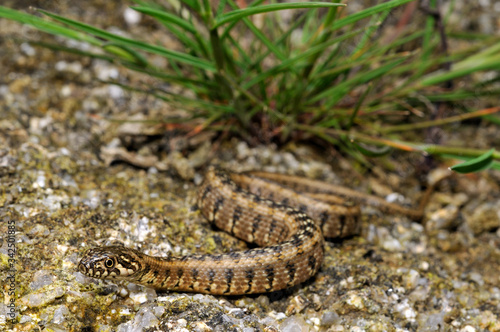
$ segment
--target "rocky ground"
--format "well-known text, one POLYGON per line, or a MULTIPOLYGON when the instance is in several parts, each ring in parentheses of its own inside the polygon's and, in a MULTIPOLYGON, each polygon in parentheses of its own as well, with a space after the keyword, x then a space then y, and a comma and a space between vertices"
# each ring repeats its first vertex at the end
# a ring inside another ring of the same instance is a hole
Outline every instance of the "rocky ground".
MULTIPOLYGON (((180 111, 149 97, 100 83, 98 79, 124 77, 133 82, 156 84, 151 78, 136 75, 110 64, 33 47, 18 40, 26 37, 45 38, 37 32, 0 18, 0 277, 3 282, 0 309, 0 328, 15 331, 289 331, 500 331, 500 171, 489 171, 471 175, 451 175, 438 186, 426 211, 423 225, 402 216, 384 214, 370 207, 363 207, 363 223, 360 235, 338 242, 327 242, 324 262, 319 273, 306 283, 285 291, 257 296, 225 297, 156 291, 132 284, 97 281, 84 276, 75 269, 86 248, 115 243, 140 249, 153 255, 225 252, 247 248, 245 243, 211 227, 195 208, 196 185, 201 181, 205 166, 211 163, 236 171, 257 169, 300 175, 347 186, 394 200, 409 206, 416 206, 426 182, 448 173, 448 164, 437 161, 435 169, 422 177, 423 156, 396 153, 382 161, 376 160, 369 173, 360 169, 333 150, 324 151, 307 144, 292 143, 280 148, 271 145, 252 147, 236 138, 211 144, 212 134, 208 133, 187 139, 175 131, 137 121, 165 116, 180 111)), ((95 24, 138 34, 148 32, 147 26, 128 27, 123 18, 124 3, 95 1, 84 10, 70 2, 59 2, 51 9, 95 24)), ((498 127, 489 123, 461 124, 442 133, 445 142, 473 142, 477 148, 500 146, 498 127)), ((470 16, 481 31, 498 28, 498 5, 482 1, 479 13, 470 16)), ((9 5, 25 8, 20 1, 9 5)), ((151 38, 164 38, 159 31, 151 38)))

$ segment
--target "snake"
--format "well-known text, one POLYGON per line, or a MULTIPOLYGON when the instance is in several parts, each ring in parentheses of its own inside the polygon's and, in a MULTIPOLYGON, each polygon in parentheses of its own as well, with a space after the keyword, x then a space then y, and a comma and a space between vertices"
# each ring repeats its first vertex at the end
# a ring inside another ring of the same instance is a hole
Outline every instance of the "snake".
POLYGON ((266 172, 232 173, 210 165, 197 192, 197 204, 203 216, 218 228, 253 245, 251 249, 218 254, 193 254, 179 257, 171 255, 160 257, 151 256, 134 249, 121 246, 98 247, 87 250, 78 264, 78 270, 86 276, 99 279, 124 280, 162 291, 193 292, 220 295, 241 295, 272 292, 289 288, 300 284, 314 276, 320 268, 323 260, 325 238, 339 239, 358 234, 360 227, 360 207, 349 200, 358 201, 377 206, 382 210, 392 210, 416 219, 421 217, 421 211, 403 207, 386 201, 378 197, 357 192, 351 189, 301 177, 266 172))

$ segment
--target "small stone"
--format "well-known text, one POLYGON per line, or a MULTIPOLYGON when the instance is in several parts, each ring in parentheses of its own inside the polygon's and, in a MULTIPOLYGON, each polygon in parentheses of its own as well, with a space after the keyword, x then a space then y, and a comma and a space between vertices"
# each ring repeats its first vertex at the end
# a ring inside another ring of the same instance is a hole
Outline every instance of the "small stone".
POLYGON ((384 239, 381 244, 382 248, 388 251, 393 252, 399 252, 403 250, 403 248, 400 242, 396 239, 392 237, 388 237, 384 239))
POLYGON ((424 261, 422 261, 419 266, 420 269, 425 272, 426 270, 427 272, 430 266, 430 264, 428 262, 424 261))
POLYGON ((64 322, 66 318, 66 316, 70 313, 67 307, 63 305, 61 305, 54 311, 54 315, 52 321, 52 322, 56 324, 60 324, 64 322))
POLYGON ((294 314, 302 312, 309 302, 307 299, 299 295, 294 297, 293 298, 290 304, 287 308, 285 312, 287 316, 290 316, 294 314))
POLYGON ((346 300, 346 304, 356 309, 361 310, 365 308, 364 302, 362 298, 362 297, 355 293, 351 293, 346 300))
MULTIPOLYGON (((474 234, 476 235, 493 230, 500 228, 500 203, 487 203, 481 204, 476 207, 471 207, 473 213, 464 213, 465 218, 468 225, 474 234)), ((464 210, 468 210, 465 207, 464 210)))
POLYGON ((170 163, 182 179, 187 180, 192 180, 194 177, 195 173, 194 169, 190 164, 188 160, 184 157, 183 157, 181 153, 177 151, 173 151, 169 157, 169 159, 170 163))
POLYGON ((312 296, 312 302, 314 309, 314 310, 318 311, 322 308, 323 302, 322 304, 322 299, 318 294, 314 293, 312 296))
MULTIPOLYGON (((31 236, 36 237, 48 236, 50 232, 49 228, 47 226, 40 224, 36 224, 27 234, 31 236)), ((40 272, 42 271, 37 271, 40 272)))
POLYGON ((105 332, 112 331, 111 326, 104 324, 99 324, 97 327, 96 331, 99 332, 105 332))
POLYGON ((30 308, 34 308, 41 307, 52 302, 57 298, 61 298, 64 294, 64 290, 60 287, 56 287, 55 289, 48 291, 40 293, 31 293, 24 296, 18 300, 19 305, 24 305, 30 308))
POLYGON ((431 315, 425 314, 419 314, 418 319, 419 327, 419 331, 431 332, 432 331, 440 331, 442 327, 447 325, 444 321, 445 312, 439 312, 441 313, 429 314, 431 315))
POLYGON ((266 307, 270 305, 269 297, 265 295, 260 295, 256 300, 261 306, 266 307))
POLYGON ((443 208, 437 210, 432 213, 428 218, 426 225, 427 230, 445 229, 449 229, 457 226, 459 209, 457 205, 451 204, 443 208))
POLYGON ((237 159, 242 160, 243 160, 248 156, 249 152, 249 148, 247 143, 245 142, 239 142, 236 147, 237 157, 237 159))
POLYGON ((322 316, 321 319, 321 326, 329 326, 334 324, 338 321, 340 317, 336 312, 332 311, 325 311, 322 316))
POLYGON ((409 321, 413 321, 417 316, 417 314, 415 310, 410 306, 407 299, 404 299, 402 302, 395 305, 394 310, 400 314, 402 318, 409 321))
POLYGON ((484 285, 484 281, 480 273, 476 272, 473 272, 469 273, 469 279, 475 282, 477 285, 482 286, 484 285))
POLYGON ((134 302, 139 303, 143 303, 147 302, 147 295, 145 292, 141 292, 135 293, 136 292, 131 292, 129 295, 129 296, 134 302))
POLYGON ((286 318, 280 325, 280 330, 283 332, 306 332, 310 331, 310 326, 307 324, 305 322, 301 317, 297 316, 293 316, 286 318))
MULTIPOLYGON (((210 332, 213 330, 204 322, 196 322, 193 327, 193 331, 200 332, 210 332)), ((254 331, 250 331, 248 332, 252 332, 254 331)), ((245 331, 245 329, 242 330, 245 331)))
POLYGON ((411 290, 412 289, 413 289, 416 287, 420 276, 418 272, 412 269, 410 269, 407 274, 403 275, 403 279, 404 287, 411 290))
POLYGON ((142 18, 142 14, 139 12, 129 7, 127 7, 124 11, 123 16, 125 21, 127 25, 132 26, 136 25, 140 22, 142 18))
POLYGON ((255 329, 250 327, 246 327, 242 329, 242 332, 255 332, 255 329))
POLYGON ((124 90, 120 87, 115 85, 110 85, 108 88, 108 92, 110 97, 116 100, 117 99, 124 98, 125 94, 124 90))

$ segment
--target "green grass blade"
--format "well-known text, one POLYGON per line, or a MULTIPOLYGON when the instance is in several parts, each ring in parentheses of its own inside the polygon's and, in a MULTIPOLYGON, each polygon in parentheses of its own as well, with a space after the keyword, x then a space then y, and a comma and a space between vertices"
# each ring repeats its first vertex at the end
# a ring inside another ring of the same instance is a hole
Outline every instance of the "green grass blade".
POLYGON ((409 2, 413 1, 415 0, 394 0, 392 1, 388 1, 372 7, 370 7, 359 12, 350 15, 336 21, 330 26, 330 30, 337 30, 343 27, 354 23, 360 20, 371 16, 384 11, 400 6, 409 2))
POLYGON ((270 77, 277 74, 288 70, 296 65, 300 60, 305 59, 319 52, 321 52, 326 48, 341 41, 349 38, 352 34, 346 34, 336 38, 332 39, 322 44, 313 47, 297 55, 297 56, 285 59, 282 63, 254 77, 254 78, 242 85, 242 88, 248 89, 254 85, 260 82, 265 80, 270 77))
POLYGON ((195 12, 199 13, 201 9, 200 4, 201 3, 197 0, 182 0, 182 4, 183 3, 187 5, 192 8, 195 12))
MULTIPOLYGON (((250 30, 277 58, 281 60, 285 60, 287 58, 285 54, 278 48, 274 42, 267 38, 265 34, 256 27, 251 20, 244 16, 242 19, 243 22, 250 30)), ((229 34, 229 29, 235 26, 233 24, 224 31, 222 35, 226 35, 229 34)), ((236 7, 236 4, 232 1, 228 2, 232 7, 236 7)), ((254 7, 248 7, 249 9, 254 7)), ((235 23, 238 21, 232 21, 235 23)))
POLYGON ((164 11, 158 10, 152 8, 139 6, 132 6, 131 8, 137 11, 147 15, 153 17, 162 22, 172 23, 193 34, 195 34, 196 30, 195 26, 188 21, 181 18, 177 16, 164 11))
POLYGON ((201 54, 205 58, 209 58, 208 46, 205 40, 200 35, 198 31, 192 23, 173 14, 163 11, 165 10, 158 9, 151 7, 140 6, 136 7, 130 7, 140 12, 155 18, 173 34, 175 35, 180 42, 184 44, 187 49, 194 50, 197 54, 201 54), (186 35, 186 31, 191 33, 186 35), (191 38, 192 35, 195 39, 191 38))
POLYGON ((324 106, 327 108, 331 108, 335 104, 355 87, 359 85, 364 84, 374 79, 386 74, 406 60, 408 56, 404 55, 401 59, 394 60, 373 70, 367 71, 363 71, 351 78, 319 93, 308 100, 307 104, 311 105, 323 99, 328 99, 324 106))
POLYGON ((372 50, 376 49, 375 45, 371 44, 369 48, 365 45, 372 39, 373 34, 377 31, 384 20, 386 19, 390 12, 390 10, 386 10, 379 15, 373 15, 368 23, 364 33, 352 54, 352 57, 355 58, 367 56, 372 50))
MULTIPOLYGON (((452 67, 451 71, 439 71, 423 77, 418 86, 423 87, 439 84, 443 82, 452 80, 461 77, 472 74, 479 71, 492 70, 500 70, 500 53, 492 55, 481 58, 477 58, 473 61, 469 61, 465 60, 452 67)), ((500 43, 497 45, 500 46, 500 43)))
POLYGON ((491 149, 483 154, 475 158, 469 160, 463 163, 452 166, 450 169, 458 173, 465 174, 469 173, 478 172, 490 168, 493 162, 493 154, 495 151, 495 149, 491 149))
POLYGON ((89 43, 96 46, 101 46, 103 42, 98 39, 87 35, 81 32, 73 30, 52 22, 47 21, 33 15, 28 14, 5 7, 0 6, 0 17, 2 17, 16 21, 21 23, 30 25, 41 31, 51 34, 60 36, 89 43))
POLYGON ((42 47, 56 51, 60 51, 72 54, 75 54, 79 56, 83 56, 107 61, 112 62, 116 60, 113 56, 105 54, 99 54, 81 50, 82 49, 72 48, 66 47, 59 44, 55 44, 51 43, 43 42, 30 41, 28 44, 42 47))
POLYGON ((134 63, 141 67, 147 67, 149 64, 146 58, 139 53, 129 47, 119 44, 109 43, 102 46, 102 49, 109 53, 117 55, 120 59, 134 63))
POLYGON ((500 117, 491 115, 487 115, 483 116, 483 119, 487 119, 486 120, 491 122, 495 124, 500 126, 500 117))
POLYGON ((132 70, 146 74, 152 77, 156 77, 162 80, 167 82, 176 83, 182 86, 195 85, 196 89, 190 86, 194 90, 199 93, 209 93, 209 89, 216 89, 217 87, 214 82, 202 79, 200 80, 194 79, 179 75, 174 75, 168 74, 161 70, 153 67, 144 68, 131 63, 125 63, 124 65, 128 68, 132 70))
POLYGON ((160 55, 166 58, 191 65, 198 68, 210 71, 215 71, 215 67, 208 61, 180 52, 169 50, 160 46, 150 44, 137 40, 132 39, 117 35, 95 27, 54 14, 43 10, 38 10, 42 13, 54 19, 55 20, 92 35, 94 35, 112 42, 141 50, 147 52, 160 55))
POLYGON ((216 28, 228 23, 232 22, 237 21, 245 17, 261 13, 290 9, 318 8, 332 7, 345 6, 344 4, 335 3, 315 2, 306 2, 302 3, 280 3, 274 4, 264 5, 253 7, 249 7, 242 9, 234 10, 228 13, 222 15, 216 18, 214 24, 212 28, 216 28))

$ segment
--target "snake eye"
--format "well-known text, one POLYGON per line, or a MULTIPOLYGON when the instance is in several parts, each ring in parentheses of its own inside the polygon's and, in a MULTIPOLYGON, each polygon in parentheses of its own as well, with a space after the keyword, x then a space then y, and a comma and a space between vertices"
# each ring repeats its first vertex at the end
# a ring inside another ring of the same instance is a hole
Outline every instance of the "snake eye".
POLYGON ((107 258, 105 261, 105 266, 108 268, 112 268, 114 265, 114 260, 110 258, 107 258))

